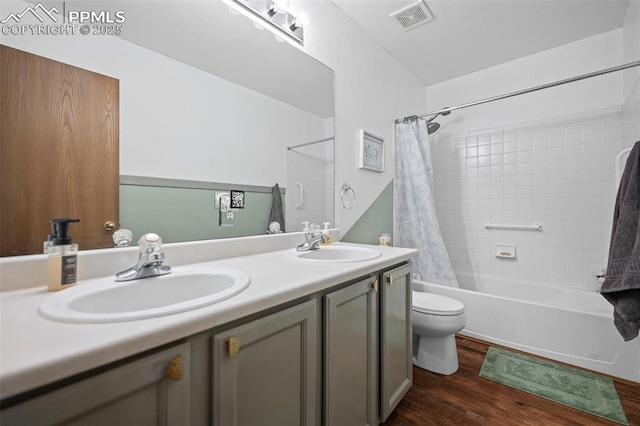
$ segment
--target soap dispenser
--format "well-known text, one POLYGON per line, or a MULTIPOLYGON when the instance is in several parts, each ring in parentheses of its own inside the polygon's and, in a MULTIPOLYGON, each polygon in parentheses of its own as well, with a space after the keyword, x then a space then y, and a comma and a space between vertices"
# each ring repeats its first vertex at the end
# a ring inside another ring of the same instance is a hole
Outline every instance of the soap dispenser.
POLYGON ((329 229, 330 223, 331 222, 323 222, 324 227, 322 231, 326 238, 324 242, 320 243, 323 245, 327 245, 332 243, 333 242, 332 235, 329 229))
POLYGON ((47 263, 48 291, 58 291, 76 284, 77 278, 77 259, 78 245, 74 243, 73 239, 69 234, 69 227, 71 223, 79 222, 79 219, 60 218, 51 220, 52 228, 52 232, 48 237, 44 244, 45 252, 48 256, 47 263))

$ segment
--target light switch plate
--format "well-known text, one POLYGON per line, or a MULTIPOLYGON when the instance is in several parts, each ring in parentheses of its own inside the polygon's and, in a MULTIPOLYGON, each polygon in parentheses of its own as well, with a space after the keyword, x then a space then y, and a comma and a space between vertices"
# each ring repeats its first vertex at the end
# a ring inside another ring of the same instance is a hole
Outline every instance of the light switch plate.
POLYGON ((228 192, 220 192, 216 191, 214 194, 214 208, 216 209, 220 209, 220 203, 221 197, 225 196, 230 197, 230 193, 228 192))

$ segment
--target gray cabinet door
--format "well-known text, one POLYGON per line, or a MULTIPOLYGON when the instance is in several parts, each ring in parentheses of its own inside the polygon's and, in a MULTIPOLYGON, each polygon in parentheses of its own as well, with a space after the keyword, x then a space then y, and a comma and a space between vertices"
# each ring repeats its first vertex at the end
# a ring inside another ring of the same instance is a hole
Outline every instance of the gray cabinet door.
POLYGON ((324 306, 325 338, 324 356, 325 361, 324 380, 325 386, 324 419, 325 425, 336 426, 377 425, 379 420, 378 379, 378 276, 369 278, 327 295, 324 306))
POLYGON ((381 363, 382 421, 386 420, 389 415, 412 385, 412 356, 411 287, 411 266, 407 265, 384 273, 382 277, 381 300, 381 363))
POLYGON ((253 425, 276 425, 280 426, 295 425, 314 425, 317 419, 317 378, 318 374, 317 333, 317 302, 313 300, 213 336, 212 411, 213 424, 220 426, 253 425))
POLYGON ((168 349, 35 398, 2 411, 0 421, 3 426, 17 425, 21 426, 52 425, 94 426, 131 425, 141 426, 152 425, 182 426, 190 424, 190 347, 188 342, 168 349))

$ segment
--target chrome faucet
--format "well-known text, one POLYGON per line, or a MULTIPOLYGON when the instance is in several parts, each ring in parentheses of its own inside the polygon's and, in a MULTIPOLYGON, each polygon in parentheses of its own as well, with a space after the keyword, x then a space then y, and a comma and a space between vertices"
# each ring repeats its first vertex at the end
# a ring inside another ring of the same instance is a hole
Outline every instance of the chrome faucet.
POLYGON ((168 274, 171 272, 171 267, 164 264, 165 260, 165 254, 159 251, 163 243, 160 236, 154 233, 149 233, 144 235, 139 239, 138 244, 140 251, 137 263, 132 267, 116 274, 116 282, 127 281, 168 274))
POLYGON ((320 227, 318 224, 313 223, 307 226, 305 221, 305 229, 306 233, 305 235, 306 241, 303 243, 297 246, 296 251, 303 251, 316 250, 320 248, 319 245, 327 241, 327 236, 321 232, 320 227))

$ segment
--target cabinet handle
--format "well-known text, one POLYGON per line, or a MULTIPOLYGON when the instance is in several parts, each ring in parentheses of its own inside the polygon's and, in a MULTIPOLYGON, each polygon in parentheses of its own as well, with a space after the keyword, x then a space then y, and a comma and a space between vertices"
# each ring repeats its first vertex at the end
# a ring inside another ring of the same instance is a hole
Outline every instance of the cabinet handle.
POLYGON ((182 367, 183 360, 181 354, 174 357, 167 367, 166 374, 168 379, 175 381, 181 380, 183 376, 183 365, 182 367))
POLYGON ((386 284, 389 286, 393 285, 393 277, 392 275, 388 275, 384 278, 386 279, 386 284))
POLYGON ((228 351, 230 359, 234 359, 237 355, 240 350, 240 343, 238 338, 234 337, 230 337, 230 338, 228 342, 228 351))
POLYGON ((378 279, 374 279, 376 280, 372 283, 372 288, 377 294, 379 287, 379 283, 378 279))

